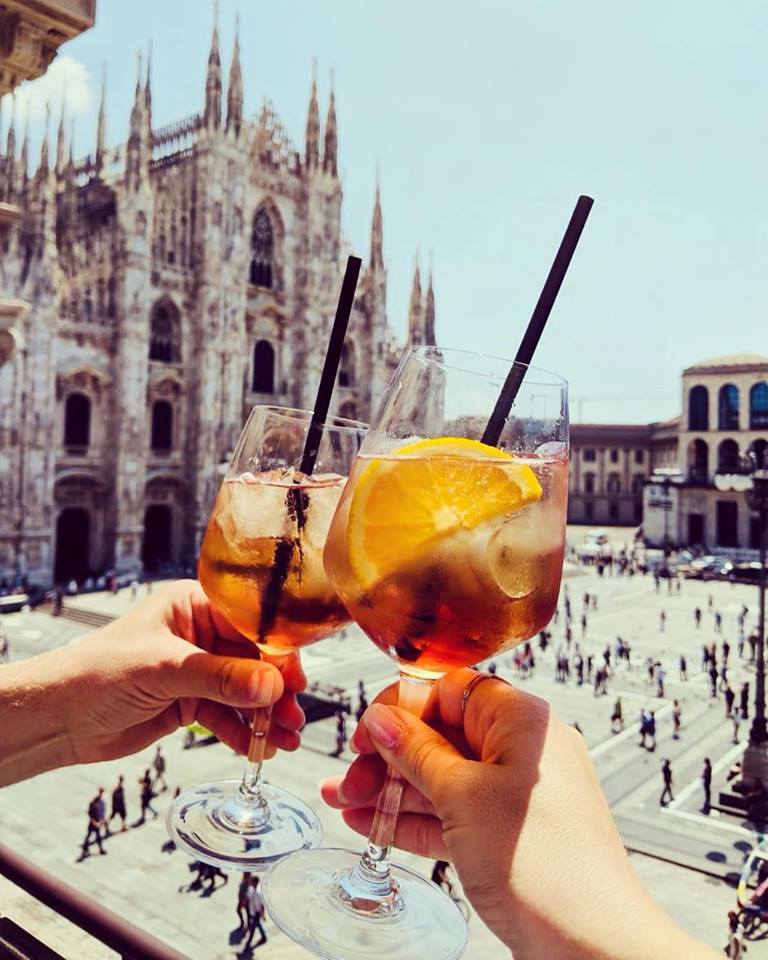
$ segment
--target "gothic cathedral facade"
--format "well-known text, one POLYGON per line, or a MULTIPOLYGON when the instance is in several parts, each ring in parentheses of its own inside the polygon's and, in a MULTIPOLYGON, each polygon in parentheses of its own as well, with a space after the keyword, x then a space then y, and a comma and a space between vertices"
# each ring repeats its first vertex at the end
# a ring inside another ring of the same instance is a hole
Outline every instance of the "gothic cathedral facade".
MULTIPOLYGON (((194 561, 225 464, 251 406, 258 403, 311 407, 346 258, 340 223, 342 189, 338 174, 336 113, 332 92, 323 129, 313 82, 303 154, 294 148, 269 104, 254 121, 245 120, 239 46, 236 39, 224 101, 218 34, 214 29, 207 69, 203 112, 161 128, 153 128, 150 71, 139 72, 127 143, 108 148, 103 95, 94 154, 78 161, 67 151, 62 121, 53 158, 45 136, 36 172, 29 173, 28 134, 17 149, 15 117, 0 162, 0 201, 14 201, 23 213, 0 258, 1 286, 31 304, 24 328, 25 350, 0 369, 0 583, 24 577, 41 584, 86 578, 110 569, 129 574, 190 566, 194 561)), ((388 324, 381 207, 376 189, 369 256, 360 279, 334 401, 338 414, 366 421, 402 352, 388 324)), ((434 343, 434 300, 431 283, 423 296, 417 270, 410 307, 409 341, 434 343)))

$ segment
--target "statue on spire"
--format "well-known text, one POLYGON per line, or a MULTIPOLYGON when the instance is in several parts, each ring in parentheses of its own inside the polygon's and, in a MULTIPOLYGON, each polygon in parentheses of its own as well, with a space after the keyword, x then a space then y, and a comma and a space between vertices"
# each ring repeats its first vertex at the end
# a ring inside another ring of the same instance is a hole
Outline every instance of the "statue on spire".
POLYGON ((102 68, 102 80, 101 95, 97 126, 96 151, 96 167, 97 175, 101 175, 103 171, 105 161, 106 149, 106 61, 102 68))
POLYGON ((370 265, 372 269, 383 269, 383 230, 382 213, 380 199, 380 188, 377 176, 375 199, 372 221, 371 238, 370 265))

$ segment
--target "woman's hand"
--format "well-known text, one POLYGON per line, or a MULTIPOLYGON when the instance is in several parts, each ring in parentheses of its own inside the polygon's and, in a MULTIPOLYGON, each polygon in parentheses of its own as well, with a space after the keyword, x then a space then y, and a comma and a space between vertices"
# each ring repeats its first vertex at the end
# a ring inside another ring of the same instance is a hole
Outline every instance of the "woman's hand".
POLYGON ((368 833, 387 761, 408 781, 404 794, 394 844, 422 856, 451 860, 476 911, 519 960, 526 958, 640 960, 712 957, 709 951, 683 934, 654 902, 632 870, 581 735, 563 724, 543 701, 490 678, 475 683, 463 711, 462 697, 477 674, 468 669, 452 672, 437 683, 424 717, 431 726, 395 706, 396 688, 389 688, 366 713, 350 744, 359 755, 344 777, 325 781, 321 788, 326 802, 342 809, 345 822, 360 833, 368 833))
POLYGON ((279 749, 296 750, 304 717, 294 694, 306 686, 298 655, 284 660, 281 670, 257 657, 257 648, 240 635, 212 608, 198 581, 186 580, 169 585, 108 626, 39 657, 0 667, 0 724, 4 741, 0 756, 0 784, 9 783, 57 766, 109 759, 133 753, 181 726, 197 721, 238 752, 247 752, 250 730, 239 714, 249 717, 254 708, 275 704, 267 756, 279 749))

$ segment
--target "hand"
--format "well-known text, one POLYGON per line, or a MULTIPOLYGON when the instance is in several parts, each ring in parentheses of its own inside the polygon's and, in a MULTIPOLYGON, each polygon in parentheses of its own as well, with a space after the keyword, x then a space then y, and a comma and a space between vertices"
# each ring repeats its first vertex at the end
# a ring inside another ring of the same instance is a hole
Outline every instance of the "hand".
POLYGON ((294 694, 306 686, 298 655, 284 659, 281 670, 257 657, 256 647, 240 635, 212 608, 198 581, 186 580, 169 585, 108 626, 49 653, 0 668, 0 727, 14 733, 3 747, 0 782, 8 783, 57 766, 116 758, 136 752, 183 725, 197 721, 238 752, 247 752, 250 731, 238 712, 249 718, 254 708, 274 704, 267 757, 278 749, 296 750, 304 717, 294 694))
POLYGON ((558 719, 545 702, 490 678, 474 686, 463 715, 462 696, 475 672, 459 669, 437 682, 424 716, 431 726, 395 706, 396 687, 389 687, 365 713, 349 746, 360 754, 344 777, 325 781, 321 787, 325 802, 342 809, 345 822, 363 835, 369 832, 387 761, 407 779, 394 844, 424 857, 451 860, 476 911, 519 960, 601 958, 616 960, 668 960, 673 957, 700 958, 715 956, 681 932, 654 902, 633 871, 601 789, 582 736, 558 719))

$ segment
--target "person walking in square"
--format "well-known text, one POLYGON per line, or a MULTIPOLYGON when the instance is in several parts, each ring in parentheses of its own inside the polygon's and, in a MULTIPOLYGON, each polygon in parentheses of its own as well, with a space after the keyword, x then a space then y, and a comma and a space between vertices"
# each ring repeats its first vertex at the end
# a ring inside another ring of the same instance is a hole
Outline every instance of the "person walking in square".
POLYGON ((659 629, 661 633, 665 633, 666 618, 666 614, 663 609, 659 614, 659 629))
POLYGON ((662 767, 663 789, 659 801, 660 806, 665 807, 670 802, 674 800, 672 789, 673 775, 670 760, 665 758, 662 763, 662 767))
POLYGON ((586 635, 587 629, 587 616, 585 611, 581 617, 581 633, 582 637, 586 635))
POLYGON ((148 810, 153 814, 153 818, 157 818, 158 814, 151 804, 151 800, 155 797, 152 787, 152 779, 149 768, 147 768, 144 775, 139 779, 141 811, 137 825, 143 824, 146 820, 146 814, 148 810))
POLYGON ((679 661, 679 677, 681 681, 688 681, 687 666, 687 661, 685 656, 681 654, 679 661))
POLYGON ((701 812, 707 815, 710 813, 711 805, 711 792, 712 766, 709 758, 705 758, 701 776, 701 782, 704 795, 704 801, 701 812))
POLYGON ((248 920, 246 931, 246 938, 243 948, 244 952, 252 948, 252 943, 257 929, 261 938, 256 945, 257 949, 268 941, 264 927, 265 909, 263 899, 258 889, 259 881, 258 876, 253 876, 246 890, 246 909, 248 920))
POLYGON ((336 749, 329 754, 334 757, 338 757, 343 753, 347 738, 345 713, 341 710, 336 711, 336 749))
POLYGON ((724 691, 725 707, 725 714, 726 718, 729 718, 732 712, 736 695, 730 685, 727 685, 724 691))
POLYGON ((673 703, 672 717, 673 725, 673 739, 679 739, 681 726, 681 708, 678 700, 674 700, 673 703))
POLYGON ((253 874, 249 873, 244 873, 241 878, 238 890, 238 896, 236 910, 239 923, 239 929, 247 931, 248 925, 247 898, 247 891, 252 879, 253 874))
POLYGON ((126 822, 126 813, 124 783, 124 777, 120 774, 117 784, 113 790, 111 796, 111 810, 109 819, 107 823, 107 832, 109 835, 111 822, 116 816, 120 818, 121 822, 121 829, 124 833, 127 829, 126 822))
POLYGON ((611 717, 611 730, 613 734, 624 729, 624 725, 622 703, 621 696, 616 699, 611 717))
POLYGON ((701 622, 702 616, 702 612, 700 608, 696 607, 694 611, 694 617, 697 630, 700 629, 701 622))
POLYGON ((744 719, 747 720, 749 717, 749 682, 745 681, 742 685, 740 691, 740 708, 744 719))
POLYGON ((727 667, 729 657, 730 649, 731 649, 727 639, 722 642, 722 655, 723 665, 727 667))
POLYGON ((665 694, 664 682, 666 674, 663 666, 659 661, 655 665, 654 673, 657 691, 657 697, 664 698, 665 694))
POLYGON ((722 616, 720 612, 716 610, 714 617, 715 631, 718 633, 722 633, 722 616))
POLYGON ((90 853, 90 846, 94 839, 98 845, 100 854, 106 854, 102 841, 101 831, 105 824, 105 817, 106 811, 103 797, 105 788, 99 787, 97 794, 90 802, 87 809, 88 823, 87 831, 82 846, 82 858, 88 857, 90 853))
POLYGON ((153 767, 155 775, 153 786, 153 790, 156 795, 158 785, 162 779, 162 791, 167 790, 167 784, 165 776, 166 766, 165 758, 162 753, 161 747, 158 744, 155 756, 153 760, 153 767))
POLYGON ((732 743, 735 744, 739 743, 739 732, 740 724, 743 718, 741 709, 737 707, 732 713, 731 718, 733 725, 733 734, 732 743))

